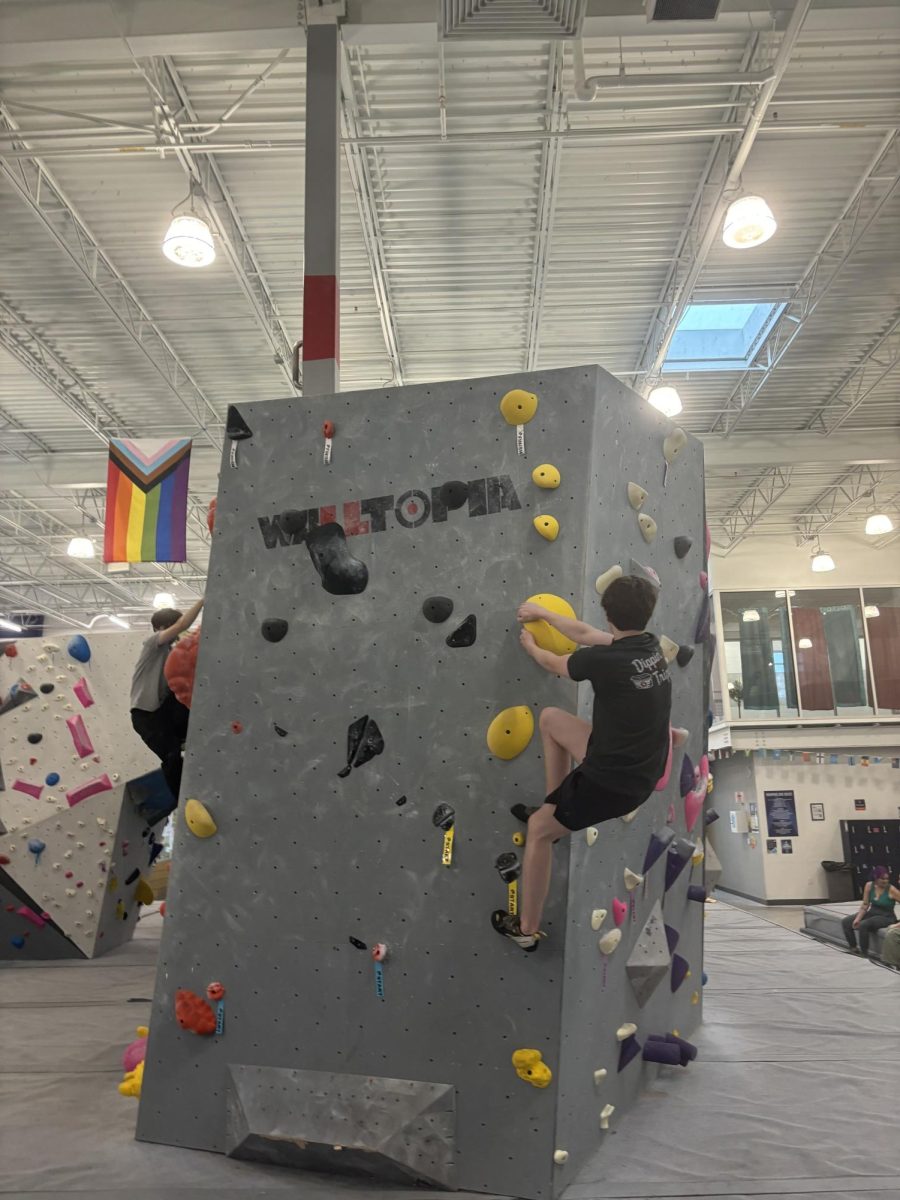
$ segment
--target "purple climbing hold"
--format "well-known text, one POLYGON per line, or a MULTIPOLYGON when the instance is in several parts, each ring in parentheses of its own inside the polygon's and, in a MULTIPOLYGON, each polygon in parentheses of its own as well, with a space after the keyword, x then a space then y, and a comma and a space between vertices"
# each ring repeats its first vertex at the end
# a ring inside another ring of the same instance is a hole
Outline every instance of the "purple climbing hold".
POLYGON ((690 969, 688 961, 682 956, 677 953, 673 955, 671 971, 671 989, 673 993, 678 990, 683 983, 688 974, 690 969))
POLYGON ((658 1038, 649 1038, 644 1046, 642 1056, 644 1060, 662 1065, 677 1066, 683 1065, 681 1061, 681 1053, 678 1046, 658 1038))
POLYGON ((669 846, 667 857, 665 883, 664 891, 668 892, 683 871, 685 867, 692 857, 696 848, 695 844, 687 839, 679 837, 669 846))
POLYGON ((659 833, 652 832, 642 867, 642 875, 646 873, 662 856, 676 836, 675 831, 666 825, 659 833))
POLYGON ((668 948, 670 954, 674 953, 676 947, 680 939, 680 933, 672 926, 665 924, 664 929, 667 942, 668 948))
POLYGON ((635 1058, 641 1053, 641 1046, 635 1035, 632 1034, 621 1043, 618 1066, 618 1072, 620 1072, 635 1058))
POLYGON ((693 789, 694 785, 694 766, 689 756, 686 753, 683 758, 680 770, 680 775, 679 788, 681 799, 685 798, 693 789))
POLYGON ((700 885, 696 884, 692 884, 688 886, 687 896, 688 900, 703 903, 706 901, 707 897, 706 889, 700 885))
POLYGON ((708 826, 718 820, 720 816, 719 812, 712 808, 706 810, 704 817, 704 822, 706 826, 708 826))
POLYGON ((698 1051, 696 1046, 678 1035, 672 1034, 664 1035, 648 1035, 647 1043, 665 1043, 676 1047, 679 1052, 681 1066, 686 1067, 688 1063, 696 1059, 698 1051))

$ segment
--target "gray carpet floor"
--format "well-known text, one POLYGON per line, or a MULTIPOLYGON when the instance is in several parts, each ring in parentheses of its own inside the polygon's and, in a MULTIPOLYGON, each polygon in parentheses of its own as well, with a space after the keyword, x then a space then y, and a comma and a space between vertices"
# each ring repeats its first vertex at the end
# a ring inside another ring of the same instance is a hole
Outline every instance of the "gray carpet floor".
MULTIPOLYGON (((900 1195, 900 1143, 895 1112, 900 1066, 900 976, 809 939, 721 901, 707 910, 705 1023, 697 1038, 701 1058, 687 1070, 663 1070, 566 1194, 566 1200, 664 1200, 698 1196, 708 1200, 792 1200, 820 1195, 832 1200, 896 1200, 900 1195)), ((95 962, 0 965, 0 1195, 22 1200, 57 1200, 77 1196, 108 1200, 274 1200, 289 1196, 320 1200, 371 1196, 379 1200, 408 1200, 441 1192, 375 1188, 371 1183, 291 1172, 228 1160, 222 1156, 134 1142, 136 1103, 117 1094, 122 1049, 148 1017, 161 919, 151 915, 143 920, 132 943, 95 962)))

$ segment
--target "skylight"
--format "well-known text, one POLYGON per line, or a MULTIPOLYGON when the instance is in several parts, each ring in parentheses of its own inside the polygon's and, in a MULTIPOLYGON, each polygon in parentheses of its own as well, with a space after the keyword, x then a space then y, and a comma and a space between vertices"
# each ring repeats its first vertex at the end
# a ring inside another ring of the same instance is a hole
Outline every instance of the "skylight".
POLYGON ((780 303, 721 303, 688 305, 670 344, 663 371, 743 370, 749 366, 785 306, 780 303))

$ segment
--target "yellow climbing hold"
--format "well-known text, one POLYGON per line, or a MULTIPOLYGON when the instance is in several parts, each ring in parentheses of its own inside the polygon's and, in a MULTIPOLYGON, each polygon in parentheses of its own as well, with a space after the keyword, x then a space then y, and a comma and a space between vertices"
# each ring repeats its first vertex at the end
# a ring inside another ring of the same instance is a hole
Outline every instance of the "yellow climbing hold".
POLYGON ((600 1085, 606 1078, 608 1073, 606 1068, 601 1068, 594 1071, 593 1076, 595 1085, 600 1085))
POLYGON ((601 1129, 606 1130, 609 1128, 609 1122, 611 1117, 615 1110, 615 1106, 607 1103, 601 1111, 600 1116, 600 1121, 601 1129))
POLYGON ((539 534, 548 541, 555 541, 559 534, 559 523, 556 518, 548 514, 545 514, 534 517, 533 521, 534 527, 539 534))
POLYGON ((513 1052, 512 1057, 512 1063, 519 1077, 537 1088, 546 1088, 552 1081, 552 1073, 549 1067, 543 1060, 541 1052, 534 1049, 520 1049, 513 1052))
POLYGON ((561 1149, 557 1149, 554 1153, 554 1163, 557 1165, 564 1165, 568 1160, 569 1156, 568 1151, 561 1149))
POLYGON ((698 842, 695 847, 691 860, 693 866, 699 866, 704 861, 705 853, 702 842, 698 842))
POLYGON ((638 886, 644 882, 644 876, 637 873, 626 867, 624 870, 624 882, 626 890, 630 891, 635 890, 638 886))
POLYGON ((687 446, 687 436, 684 430, 680 428, 675 428, 665 439, 663 445, 663 451, 665 460, 667 464, 671 464, 682 450, 687 446))
POLYGON ((206 838, 214 835, 217 831, 217 826, 208 810, 199 800, 192 798, 186 801, 185 808, 185 820, 190 831, 197 837, 206 838))
POLYGON ((599 832, 596 827, 590 826, 585 831, 585 838, 588 846, 593 846, 596 842, 599 836, 599 832))
POLYGON ((500 411, 506 421, 512 425, 520 425, 529 422, 535 415, 539 401, 535 394, 519 389, 513 389, 504 395, 500 403, 500 411))
POLYGON ((699 1004, 700 1000, 700 991, 694 991, 691 996, 691 1004, 695 1005, 699 1004))
MULTIPOLYGON (((532 633, 538 646, 543 649, 558 655, 570 654, 577 648, 576 643, 565 637, 544 620, 526 622, 524 627, 532 633)), ((561 597, 546 592, 529 597, 526 603, 538 605, 557 615, 575 619, 575 612, 571 605, 561 597)))
POLYGON ((623 568, 618 563, 598 576, 595 582, 595 590, 601 597, 613 581, 623 576, 623 568))
POLYGON ((503 709, 491 722, 487 731, 487 745, 492 754, 504 760, 511 760, 524 751, 532 739, 534 731, 534 717, 529 707, 524 705, 503 709))
POLYGON ((654 519, 645 513, 640 513, 638 519, 641 533, 646 543, 650 543, 656 538, 657 532, 657 525, 654 519))
POLYGON ((135 891, 134 898, 137 903, 143 905, 149 905, 153 903, 155 898, 155 894, 152 888, 143 877, 139 877, 135 891))
POLYGON ((659 639, 660 648, 667 663, 674 662, 679 650, 679 645, 665 635, 661 635, 659 639))
POLYGON ((513 844, 520 847, 525 844, 525 836, 521 831, 516 831, 512 837, 513 844))
POLYGON ((609 931, 600 938, 598 942, 598 947, 604 955, 609 955, 613 953, 621 941, 622 935, 621 930, 617 928, 609 931))
POLYGON ((546 489, 554 489, 560 486, 561 480, 561 476, 559 470, 551 464, 541 464, 534 469, 532 473, 532 480, 536 486, 546 489))
POLYGON ((637 1026, 633 1022, 623 1023, 617 1030, 616 1033, 617 1040, 621 1042, 634 1035, 637 1031, 637 1026))
POLYGON ((126 1073, 123 1079, 117 1086, 119 1093, 124 1096, 129 1097, 140 1098, 145 1064, 142 1059, 132 1071, 126 1073))
POLYGON ((641 486, 633 482, 628 482, 627 487, 627 492, 629 503, 635 510, 639 510, 642 506, 648 495, 647 491, 641 486))

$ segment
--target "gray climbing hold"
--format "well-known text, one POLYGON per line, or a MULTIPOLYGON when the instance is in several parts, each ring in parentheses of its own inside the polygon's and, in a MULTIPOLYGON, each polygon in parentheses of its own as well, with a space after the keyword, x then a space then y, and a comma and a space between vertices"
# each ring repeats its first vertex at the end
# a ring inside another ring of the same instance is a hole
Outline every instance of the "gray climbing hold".
POLYGON ((682 559, 687 555, 691 548, 692 544, 692 539, 685 535, 679 535, 674 538, 674 549, 677 558, 682 559))
POLYGON ((261 629, 262 637, 269 642, 276 643, 281 641, 286 635, 288 631, 288 622, 280 618, 268 618, 262 622, 261 629))
POLYGON ((444 506, 448 509, 453 510, 460 508, 467 502, 469 493, 468 483, 456 480, 444 483, 439 490, 439 497, 444 506))
POLYGON ((366 565, 351 555, 346 543, 346 536, 342 527, 335 522, 330 522, 310 532, 305 539, 311 561, 319 576, 326 591, 334 595, 354 595, 363 592, 367 587, 369 575, 366 565))
POLYGON ((423 602, 422 612, 427 621, 434 623, 441 623, 447 620, 453 611, 454 605, 452 600, 443 596, 430 596, 423 602))
POLYGON ((683 645, 678 647, 678 651, 676 657, 676 661, 679 666, 683 668, 687 666, 693 658, 695 651, 694 647, 690 645, 683 645))
POLYGON ((639 1006, 643 1007, 659 985, 666 977, 670 968, 670 953, 666 938, 661 905, 657 900, 636 940, 626 963, 626 971, 639 1006))

